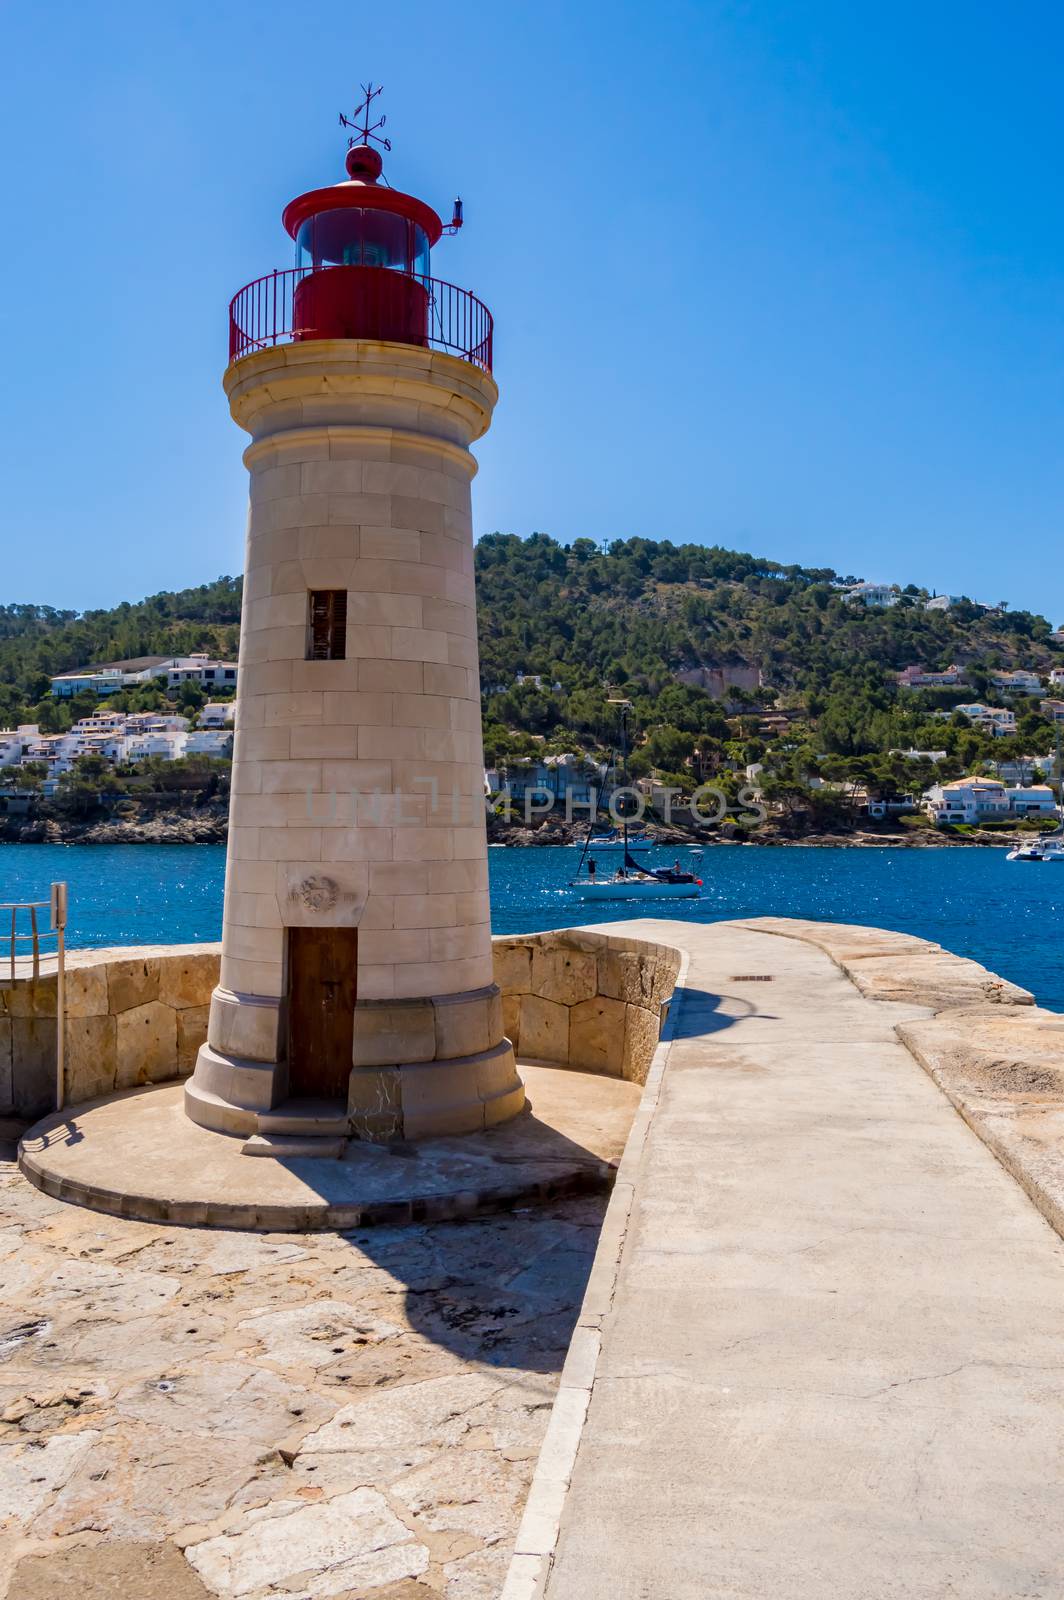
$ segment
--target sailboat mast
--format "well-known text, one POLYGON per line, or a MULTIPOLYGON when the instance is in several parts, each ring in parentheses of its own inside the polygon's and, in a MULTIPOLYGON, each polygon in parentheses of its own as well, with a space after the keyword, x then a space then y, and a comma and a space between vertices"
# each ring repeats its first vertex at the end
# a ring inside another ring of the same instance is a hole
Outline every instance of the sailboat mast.
MULTIPOLYGON (((626 721, 628 709, 627 705, 622 705, 621 712, 622 787, 627 789, 627 734, 626 721)), ((627 802, 625 798, 625 805, 622 816, 624 858, 623 865, 627 870, 628 854, 628 823, 627 802)))

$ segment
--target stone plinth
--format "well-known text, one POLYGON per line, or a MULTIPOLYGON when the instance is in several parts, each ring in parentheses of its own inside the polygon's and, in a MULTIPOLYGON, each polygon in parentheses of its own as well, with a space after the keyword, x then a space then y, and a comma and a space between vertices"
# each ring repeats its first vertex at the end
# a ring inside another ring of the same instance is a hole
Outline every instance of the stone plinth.
POLYGON ((51 1197, 124 1218, 197 1227, 300 1232, 459 1219, 519 1205, 539 1204, 567 1193, 585 1193, 610 1188, 641 1093, 634 1084, 550 1066, 523 1066, 532 1113, 476 1135, 430 1137, 419 1144, 417 1159, 398 1159, 388 1147, 357 1140, 316 1156, 303 1151, 278 1159, 247 1159, 251 1152, 237 1139, 219 1139, 184 1116, 179 1085, 164 1085, 107 1097, 79 1107, 76 1116, 55 1112, 27 1131, 20 1148, 21 1171, 51 1197))
POLYGON ((224 379, 234 418, 253 438, 245 456, 251 481, 221 972, 187 1104, 194 1121, 227 1132, 253 1131, 257 1113, 278 1106, 292 1091, 287 1054, 291 929, 358 929, 356 1020, 352 1030, 349 1104, 354 1125, 367 1138, 475 1130, 518 1113, 524 1101, 492 979, 470 487, 477 466, 468 448, 488 427, 498 391, 490 376, 461 359, 409 346, 361 340, 310 340, 256 352, 233 363, 224 379), (308 659, 310 594, 321 591, 346 595, 346 638, 342 659, 308 659))

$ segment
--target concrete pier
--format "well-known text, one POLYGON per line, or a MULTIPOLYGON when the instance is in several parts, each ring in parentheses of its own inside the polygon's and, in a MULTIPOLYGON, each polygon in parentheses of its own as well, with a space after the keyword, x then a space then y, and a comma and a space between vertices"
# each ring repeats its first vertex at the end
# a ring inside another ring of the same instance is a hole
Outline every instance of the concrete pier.
POLYGON ((689 926, 639 921, 639 936, 686 946, 687 970, 623 1164, 518 1540, 506 1600, 824 1600, 1055 1597, 1064 1592, 1061 1438, 1064 1433, 1064 1244, 895 1033, 952 1006, 986 1017, 1031 1017, 1030 997, 976 966, 904 936, 797 924, 689 926))
MULTIPOLYGON (((343 1158, 252 1160, 179 1112, 188 1030, 213 987, 218 952, 103 952, 71 969, 72 1106, 24 1135, 21 1175, 0 1161, 0 1358, 0 1597, 158 1595, 170 1600, 291 1595, 440 1600, 615 1600, 1058 1600, 1064 1589, 1060 1440, 1064 1421, 1064 1020, 988 970, 919 939, 875 929, 764 919, 711 926, 648 920, 496 940, 493 975, 521 1050, 552 1057, 525 1072, 533 1113, 482 1135, 391 1147, 357 1144, 343 1158), (613 1165, 635 1113, 600 1236, 597 1196, 550 1201, 562 1172, 613 1165), (172 1082, 113 1093, 129 1071, 127 1031, 154 1020, 158 1047, 141 1068, 172 1082), (231 1180, 304 1207, 301 1217, 232 1210, 231 1180), (322 1213, 361 1167, 379 1183, 346 1196, 387 1206, 343 1218, 322 1213), (487 1178, 516 1204, 511 1212, 474 1217, 487 1178), (550 1169, 528 1178, 514 1147, 536 1136, 550 1169), (134 1222, 146 1175, 169 1204, 134 1222), (307 1192, 320 1202, 315 1233, 231 1231, 312 1225, 307 1192), (118 1054, 89 1048, 114 1031, 118 1054), (199 1223, 188 1209, 209 1188, 199 1223)), ((6 996, 20 1017, 48 1018, 48 986, 6 996)))

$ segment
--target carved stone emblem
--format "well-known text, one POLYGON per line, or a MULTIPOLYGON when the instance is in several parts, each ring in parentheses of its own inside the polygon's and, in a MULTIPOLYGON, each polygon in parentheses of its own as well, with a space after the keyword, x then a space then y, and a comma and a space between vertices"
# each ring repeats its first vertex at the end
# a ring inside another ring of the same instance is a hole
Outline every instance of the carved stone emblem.
POLYGON ((334 880, 326 876, 309 876, 298 886, 297 895, 307 909, 314 912, 324 912, 333 908, 337 902, 338 886, 334 880))

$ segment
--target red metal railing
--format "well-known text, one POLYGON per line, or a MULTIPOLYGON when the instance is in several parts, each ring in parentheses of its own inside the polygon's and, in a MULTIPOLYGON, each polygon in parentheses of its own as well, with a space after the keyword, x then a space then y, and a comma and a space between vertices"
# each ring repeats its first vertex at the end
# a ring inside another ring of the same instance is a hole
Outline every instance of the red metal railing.
MULTIPOLYGON (((241 288, 230 303, 229 357, 231 361, 251 352, 287 342, 315 337, 315 329, 298 322, 293 313, 293 297, 298 284, 313 272, 330 272, 331 268, 297 268, 272 273, 241 288)), ((428 302, 424 346, 452 353, 490 373, 492 369, 493 318, 485 305, 470 292, 440 280, 418 275, 413 280, 426 291, 428 302)), ((366 288, 376 274, 367 269, 366 288)), ((357 269, 338 268, 348 274, 357 269)))

